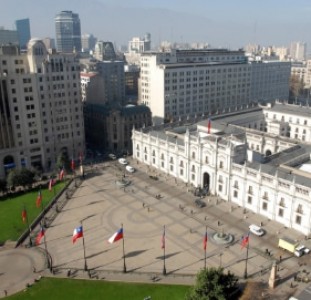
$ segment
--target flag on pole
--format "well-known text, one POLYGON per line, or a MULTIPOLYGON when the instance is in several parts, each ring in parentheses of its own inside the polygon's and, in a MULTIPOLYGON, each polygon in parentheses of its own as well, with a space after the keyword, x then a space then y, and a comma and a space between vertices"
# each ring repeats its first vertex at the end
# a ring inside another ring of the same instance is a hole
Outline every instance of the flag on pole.
POLYGON ((53 178, 52 177, 49 181, 49 188, 48 186, 49 191, 52 191, 52 188, 55 183, 53 178))
POLYGON ((38 193, 38 194, 36 201, 36 205, 38 209, 41 205, 42 203, 42 197, 41 188, 38 193))
POLYGON ((111 236, 108 240, 108 242, 112 244, 113 243, 123 238, 123 228, 121 228, 111 236))
POLYGON ((64 176, 64 168, 63 166, 59 174, 59 180, 62 180, 64 176))
POLYGON ((161 248, 164 249, 165 249, 165 228, 164 226, 163 234, 161 240, 161 248))
POLYGON ((83 155, 81 151, 79 155, 80 165, 82 165, 83 159, 83 155))
POLYGON ((45 235, 45 231, 43 227, 42 226, 36 238, 36 245, 39 245, 43 236, 45 235))
POLYGON ((242 249, 248 245, 249 241, 249 231, 248 234, 242 237, 241 248, 242 249))
POLYGON ((76 228, 75 228, 73 232, 72 242, 75 243, 77 239, 83 237, 83 228, 84 227, 80 226, 76 228))
POLYGON ((25 208, 22 210, 22 214, 21 215, 23 223, 26 223, 27 217, 27 212, 25 208))
POLYGON ((208 235, 207 237, 207 233, 206 231, 203 239, 203 248, 205 251, 207 247, 208 235))
POLYGON ((211 128, 211 120, 212 119, 208 118, 208 127, 207 125, 208 129, 208 134, 210 134, 211 128))
POLYGON ((72 157, 71 164, 71 170, 74 171, 75 169, 75 163, 73 158, 72 157))

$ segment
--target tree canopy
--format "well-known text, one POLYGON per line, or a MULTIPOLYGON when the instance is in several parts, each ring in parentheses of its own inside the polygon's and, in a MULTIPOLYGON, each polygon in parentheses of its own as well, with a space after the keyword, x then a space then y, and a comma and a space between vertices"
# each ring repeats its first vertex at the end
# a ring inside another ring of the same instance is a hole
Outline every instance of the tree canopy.
POLYGON ((186 300, 219 300, 234 299, 231 294, 237 289, 238 285, 237 284, 238 280, 236 276, 229 272, 225 274, 223 268, 207 268, 201 270, 197 275, 196 280, 196 284, 186 297, 186 300))

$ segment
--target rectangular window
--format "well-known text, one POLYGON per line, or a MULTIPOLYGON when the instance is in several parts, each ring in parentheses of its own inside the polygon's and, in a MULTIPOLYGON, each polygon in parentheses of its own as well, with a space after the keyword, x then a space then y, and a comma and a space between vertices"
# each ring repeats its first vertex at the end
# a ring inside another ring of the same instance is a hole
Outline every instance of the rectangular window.
POLYGON ((248 204, 252 204, 252 197, 250 196, 248 196, 247 202, 248 204))
POLYGON ((279 207, 278 215, 279 217, 283 217, 284 213, 284 209, 280 208, 279 207))
POLYGON ((223 186, 221 185, 218 186, 218 191, 221 192, 222 192, 222 190, 223 186))
POLYGON ((235 190, 233 196, 234 198, 238 198, 238 191, 235 190))
POLYGON ((296 224, 301 225, 301 219, 302 219, 300 215, 296 215, 296 219, 295 220, 296 224))
POLYGON ((268 207, 268 206, 267 202, 263 202, 262 205, 262 209, 266 211, 268 207))

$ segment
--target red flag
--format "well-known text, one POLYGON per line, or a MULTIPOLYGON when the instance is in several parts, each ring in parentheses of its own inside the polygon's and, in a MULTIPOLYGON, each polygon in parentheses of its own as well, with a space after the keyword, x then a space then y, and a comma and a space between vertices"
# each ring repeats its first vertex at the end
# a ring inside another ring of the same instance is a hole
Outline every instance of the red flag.
POLYGON ((75 163, 73 158, 72 157, 71 164, 71 170, 74 171, 75 169, 75 163))
POLYGON ((161 240, 161 248, 164 249, 165 249, 165 228, 164 226, 163 234, 161 240))
POLYGON ((203 239, 203 248, 205 251, 207 247, 208 235, 207 237, 207 233, 206 231, 203 239))
POLYGON ((41 227, 40 231, 37 236, 36 239, 36 245, 39 245, 43 236, 45 235, 45 231, 43 227, 41 227))
POLYGON ((38 193, 38 194, 36 201, 36 205, 38 209, 41 205, 42 203, 42 197, 41 188, 38 193))
POLYGON ((208 132, 210 135, 211 127, 211 120, 212 119, 208 118, 208 132))
POLYGON ((64 176, 64 168, 62 168, 59 174, 59 180, 62 180, 64 176))
POLYGON ((54 184, 54 180, 52 177, 49 182, 49 188, 48 186, 49 191, 52 191, 52 188, 55 183, 54 184))
POLYGON ((27 212, 25 208, 22 210, 22 214, 21 215, 23 223, 26 223, 27 217, 27 212))
POLYGON ((242 249, 248 245, 249 241, 249 232, 246 236, 242 237, 241 248, 242 249))

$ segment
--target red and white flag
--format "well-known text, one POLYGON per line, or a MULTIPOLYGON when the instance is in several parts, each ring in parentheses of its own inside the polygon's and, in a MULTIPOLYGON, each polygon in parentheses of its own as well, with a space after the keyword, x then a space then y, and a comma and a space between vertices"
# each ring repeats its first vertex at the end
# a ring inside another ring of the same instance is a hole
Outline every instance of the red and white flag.
POLYGON ((111 236, 108 240, 108 242, 112 244, 113 243, 123 238, 123 228, 121 228, 111 236))
POLYGON ((208 235, 207 237, 207 233, 206 231, 203 239, 203 248, 205 251, 207 247, 208 235))
POLYGON ((243 237, 242 236, 241 249, 242 249, 248 245, 249 241, 249 232, 248 234, 243 237))
POLYGON ((49 181, 49 188, 48 186, 49 191, 52 191, 52 188, 55 183, 53 178, 52 177, 49 181))
POLYGON ((161 248, 164 249, 165 249, 165 245, 166 247, 165 242, 165 226, 164 228, 161 240, 161 248))
POLYGON ((59 180, 62 180, 64 176, 64 167, 63 167, 60 172, 59 175, 59 180))
POLYGON ((38 194, 36 201, 36 205, 38 209, 40 207, 42 203, 42 198, 43 200, 41 189, 40 189, 38 193, 38 194))
POLYGON ((76 228, 75 228, 73 232, 72 242, 75 243, 77 239, 83 237, 83 228, 84 227, 80 226, 76 228))
POLYGON ((23 223, 26 223, 27 219, 27 212, 25 208, 22 210, 22 214, 21 215, 23 223))
POLYGON ((43 236, 45 235, 45 231, 43 227, 42 226, 36 238, 36 245, 39 245, 43 236))
POLYGON ((211 120, 212 119, 208 118, 208 125, 207 126, 208 130, 208 134, 210 134, 211 130, 211 120))

